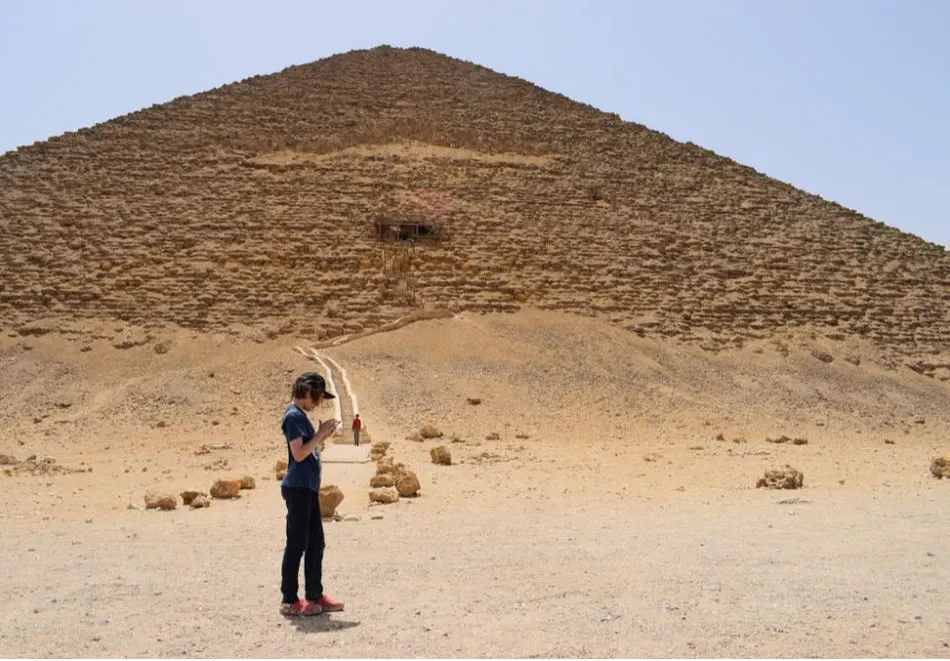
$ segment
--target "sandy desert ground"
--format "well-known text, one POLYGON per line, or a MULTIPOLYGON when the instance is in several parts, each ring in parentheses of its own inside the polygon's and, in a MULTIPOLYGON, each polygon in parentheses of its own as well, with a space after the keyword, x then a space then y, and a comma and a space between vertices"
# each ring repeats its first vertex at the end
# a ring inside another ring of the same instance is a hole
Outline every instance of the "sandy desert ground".
POLYGON ((831 341, 803 332, 714 354, 683 345, 650 341, 593 319, 530 310, 510 315, 456 315, 318 350, 346 368, 372 439, 391 441, 390 454, 417 472, 423 488, 419 497, 371 507, 367 496, 374 463, 327 463, 323 481, 342 488, 341 521, 326 522, 325 583, 329 594, 346 602, 345 612, 291 621, 276 614, 284 513, 272 467, 285 453, 277 424, 295 373, 316 366, 294 348, 314 346, 304 337, 255 338, 241 331, 205 335, 174 328, 137 329, 118 324, 0 339, 0 453, 18 462, 0 467, 0 600, 0 655, 7 657, 510 657, 945 657, 950 655, 950 568, 946 521, 950 482, 929 475, 931 458, 948 453, 948 383, 877 363, 874 347, 850 341, 831 341), (254 476, 257 488, 204 509, 144 510, 145 491, 207 490, 215 478, 254 476), (765 470, 789 465, 805 473, 802 490, 756 489, 765 470), (439 443, 451 449, 453 466, 431 464, 428 450, 439 443), (428 423, 445 433, 441 439, 416 441, 406 438, 428 423), (771 442, 785 435, 808 443, 771 442))

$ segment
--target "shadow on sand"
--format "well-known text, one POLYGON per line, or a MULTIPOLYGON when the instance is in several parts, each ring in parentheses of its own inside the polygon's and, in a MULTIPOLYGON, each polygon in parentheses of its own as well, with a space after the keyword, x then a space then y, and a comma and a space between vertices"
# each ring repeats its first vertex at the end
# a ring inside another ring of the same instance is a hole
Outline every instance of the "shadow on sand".
POLYGON ((306 633, 319 633, 337 631, 359 626, 361 623, 358 621, 351 621, 339 619, 334 619, 333 615, 328 613, 324 613, 319 615, 307 617, 298 617, 288 618, 298 631, 306 633))

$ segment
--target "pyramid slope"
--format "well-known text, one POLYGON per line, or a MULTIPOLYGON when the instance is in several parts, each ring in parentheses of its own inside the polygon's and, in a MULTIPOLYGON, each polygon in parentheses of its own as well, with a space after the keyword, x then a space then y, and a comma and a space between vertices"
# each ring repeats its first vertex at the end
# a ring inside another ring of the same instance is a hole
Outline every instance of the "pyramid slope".
POLYGON ((947 251, 701 149, 508 76, 428 50, 383 47, 347 53, 173 101, 0 156, 0 323, 17 332, 43 332, 43 325, 118 319, 148 328, 168 323, 206 330, 243 326, 326 339, 376 328, 422 306, 455 310, 512 310, 524 305, 598 316, 646 337, 669 337, 715 350, 801 328, 833 338, 855 336, 870 339, 925 374, 948 376, 950 260, 947 251), (373 232, 373 220, 405 217, 444 226, 441 242, 415 245, 381 243, 373 232))

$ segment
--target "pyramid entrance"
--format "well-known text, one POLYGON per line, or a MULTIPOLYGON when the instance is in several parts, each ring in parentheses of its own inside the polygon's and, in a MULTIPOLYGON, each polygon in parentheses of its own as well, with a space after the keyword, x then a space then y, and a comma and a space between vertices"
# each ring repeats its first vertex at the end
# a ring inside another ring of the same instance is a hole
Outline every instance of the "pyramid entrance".
POLYGON ((407 219, 391 218, 381 218, 376 220, 374 225, 376 237, 380 240, 386 242, 435 242, 441 238, 442 230, 441 223, 437 222, 407 219))

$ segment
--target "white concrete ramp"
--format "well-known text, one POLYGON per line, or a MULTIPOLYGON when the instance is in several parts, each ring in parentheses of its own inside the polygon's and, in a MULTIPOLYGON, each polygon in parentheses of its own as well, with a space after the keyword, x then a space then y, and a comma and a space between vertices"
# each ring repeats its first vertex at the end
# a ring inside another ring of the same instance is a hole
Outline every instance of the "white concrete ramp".
POLYGON ((370 461, 370 447, 368 444, 357 446, 350 444, 345 444, 327 443, 325 448, 320 454, 322 463, 365 463, 370 461))
MULTIPOLYGON (((335 445, 352 446, 353 442, 353 433, 351 427, 353 416, 359 412, 357 396, 350 382, 345 369, 329 356, 321 356, 317 350, 311 347, 296 346, 295 350, 302 355, 322 366, 322 372, 327 382, 328 390, 337 396, 332 401, 336 418, 342 421, 341 427, 337 431, 327 442, 327 446, 335 445)), ((360 435, 361 446, 365 445, 367 449, 373 441, 364 415, 363 420, 363 429, 360 435)))

